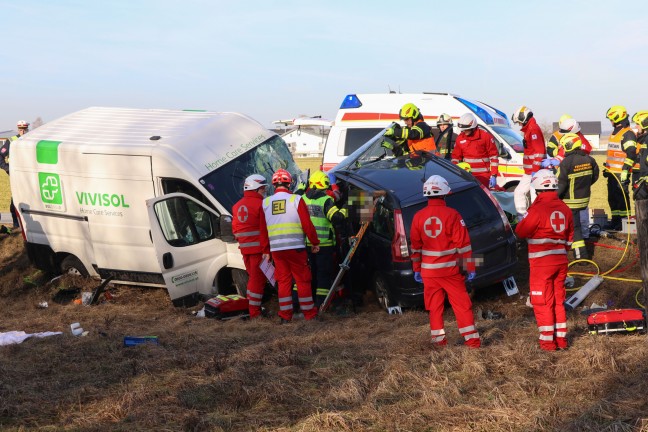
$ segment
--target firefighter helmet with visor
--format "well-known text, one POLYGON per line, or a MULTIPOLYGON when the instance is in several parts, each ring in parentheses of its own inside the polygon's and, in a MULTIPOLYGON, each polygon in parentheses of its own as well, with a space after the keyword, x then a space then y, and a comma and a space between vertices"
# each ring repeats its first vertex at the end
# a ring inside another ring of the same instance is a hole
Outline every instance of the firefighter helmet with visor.
POLYGON ((450 192, 450 188, 448 183, 446 179, 438 175, 431 175, 423 185, 423 195, 427 197, 444 196, 450 192))

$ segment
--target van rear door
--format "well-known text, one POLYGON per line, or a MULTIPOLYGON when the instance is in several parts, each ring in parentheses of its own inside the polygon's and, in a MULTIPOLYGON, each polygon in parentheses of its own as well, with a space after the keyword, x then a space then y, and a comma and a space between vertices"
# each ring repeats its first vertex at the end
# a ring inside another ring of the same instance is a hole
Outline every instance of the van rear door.
POLYGON ((220 215, 193 198, 181 193, 173 193, 150 199, 146 201, 151 230, 151 237, 164 280, 172 301, 177 304, 179 299, 199 293, 210 295, 217 270, 227 265, 227 245, 221 240, 220 225, 220 215))

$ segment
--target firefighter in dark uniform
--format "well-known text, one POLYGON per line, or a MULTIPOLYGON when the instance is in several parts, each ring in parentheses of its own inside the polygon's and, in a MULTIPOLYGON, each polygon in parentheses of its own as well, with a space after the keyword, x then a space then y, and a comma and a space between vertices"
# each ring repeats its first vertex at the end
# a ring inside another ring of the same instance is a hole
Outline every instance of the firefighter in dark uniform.
POLYGON ((456 141, 456 136, 453 130, 453 119, 449 114, 443 113, 437 118, 437 125, 440 131, 440 134, 437 140, 437 148, 440 157, 451 161, 451 154, 456 141))
MULTIPOLYGON (((11 143, 17 140, 29 131, 29 123, 23 120, 17 121, 18 134, 6 139, 0 149, 0 166, 9 176, 10 172, 9 165, 10 149, 11 143)), ((13 228, 19 228, 18 218, 12 197, 10 204, 10 211, 12 218, 13 228)), ((0 232, 8 232, 4 225, 0 232)))
POLYGON ((413 103, 407 103, 401 109, 399 113, 400 119, 404 121, 406 126, 402 129, 400 126, 388 128, 383 136, 396 139, 397 147, 392 149, 395 155, 399 155, 424 151, 431 153, 436 153, 436 146, 431 127, 424 121, 424 118, 419 109, 413 103))
POLYGON ((639 151, 639 155, 638 159, 640 167, 638 177, 633 183, 634 195, 634 200, 642 200, 648 198, 648 187, 646 184, 646 180, 648 180, 648 111, 640 111, 633 116, 633 122, 638 126, 639 130, 637 137, 637 144, 639 151))
MULTIPOLYGON (((326 193, 330 186, 330 179, 323 171, 317 171, 310 175, 308 189, 303 197, 308 209, 311 220, 316 229, 320 248, 319 252, 315 253, 309 252, 309 259, 312 276, 312 285, 316 307, 319 308, 328 294, 333 282, 333 276, 336 238, 334 228, 344 223, 347 216, 346 209, 340 209, 336 206, 332 197, 326 193)), ((306 245, 311 246, 307 238, 306 245)))
POLYGON ((575 259, 589 259, 581 229, 581 224, 579 215, 580 211, 588 207, 591 194, 591 185, 597 181, 599 176, 599 169, 596 161, 583 150, 581 138, 577 134, 567 133, 562 136, 559 145, 564 148, 565 156, 558 169, 558 196, 570 209, 572 213, 574 226, 574 233, 572 247, 575 259))
POLYGON ((603 174, 608 180, 608 203, 610 207, 612 217, 610 222, 603 229, 620 231, 622 227, 622 219, 630 215, 628 187, 631 171, 637 159, 636 136, 630 127, 627 110, 622 106, 613 106, 607 111, 606 116, 611 122, 614 128, 608 143, 607 158, 603 174))

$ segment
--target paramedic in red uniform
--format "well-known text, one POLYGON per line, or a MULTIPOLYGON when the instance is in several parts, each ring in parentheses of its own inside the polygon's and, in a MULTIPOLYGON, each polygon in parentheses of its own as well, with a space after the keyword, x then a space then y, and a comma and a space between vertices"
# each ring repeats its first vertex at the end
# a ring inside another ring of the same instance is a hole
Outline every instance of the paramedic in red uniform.
POLYGON ((465 345, 474 348, 480 347, 481 342, 479 334, 475 326, 471 300, 467 292, 462 267, 469 272, 468 281, 475 277, 469 233, 459 213, 446 205, 444 197, 451 191, 447 181, 441 176, 431 175, 423 185, 423 195, 428 197, 428 205, 414 215, 411 227, 412 262, 415 281, 424 283, 424 301, 429 313, 432 343, 436 346, 443 346, 447 344, 445 336, 443 317, 444 304, 446 295, 455 314, 460 333, 464 338, 465 345))
POLYGON ((240 249, 249 278, 247 286, 247 294, 250 318, 261 316, 261 305, 263 297, 266 279, 260 267, 263 251, 268 249, 267 237, 265 237, 266 244, 262 244, 262 238, 260 230, 260 221, 262 210, 262 202, 267 189, 266 179, 262 175, 254 174, 246 178, 244 184, 244 196, 232 208, 233 219, 232 224, 233 232, 239 244, 240 249))
POLYGON ((388 128, 383 136, 389 137, 393 137, 397 142, 402 141, 407 141, 407 148, 404 153, 411 153, 423 151, 432 153, 436 153, 436 147, 431 128, 424 120, 424 118, 419 109, 412 103, 407 103, 401 109, 399 113, 400 119, 404 121, 406 126, 403 128, 388 128))
POLYGON ((483 129, 477 128, 477 120, 472 113, 466 113, 460 117, 457 126, 461 132, 457 138, 452 153, 452 163, 466 162, 470 165, 472 175, 481 183, 485 186, 491 188, 495 188, 499 165, 498 152, 494 138, 490 133, 483 129))
POLYGON ((574 226, 572 212, 557 194, 558 182, 552 171, 543 169, 536 173, 531 183, 538 195, 525 216, 517 225, 516 230, 517 237, 527 239, 530 274, 530 297, 540 334, 539 339, 540 349, 553 351, 557 348, 564 349, 568 347, 566 317, 564 305, 566 294, 564 284, 567 275, 568 265, 567 253, 573 240, 574 226))
POLYGON ((513 122, 519 124, 524 137, 523 143, 524 147, 523 162, 524 173, 514 191, 514 201, 519 220, 523 217, 527 210, 527 194, 530 194, 530 201, 534 202, 536 195, 531 186, 531 180, 533 175, 540 170, 542 161, 546 156, 546 148, 544 138, 541 130, 534 117, 531 109, 525 106, 521 106, 512 116, 513 122))
POLYGON ((283 169, 279 169, 272 175, 272 183, 275 187, 275 192, 272 196, 264 198, 260 229, 262 238, 266 238, 269 243, 269 250, 264 251, 264 255, 271 252, 275 267, 275 277, 278 283, 279 313, 282 324, 291 321, 293 315, 292 294, 292 285, 293 277, 297 285, 299 305, 305 319, 309 320, 317 317, 317 310, 314 304, 311 287, 311 271, 309 267, 304 234, 312 245, 311 252, 316 254, 319 250, 319 241, 316 230, 311 220, 307 206, 301 196, 291 193, 288 188, 292 182, 292 178, 289 172, 283 169))

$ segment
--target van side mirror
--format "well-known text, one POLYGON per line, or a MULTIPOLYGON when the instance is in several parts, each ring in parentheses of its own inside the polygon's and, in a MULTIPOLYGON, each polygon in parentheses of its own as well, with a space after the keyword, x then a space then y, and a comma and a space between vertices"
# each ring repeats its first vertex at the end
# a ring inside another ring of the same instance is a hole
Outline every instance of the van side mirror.
POLYGON ((225 215, 220 216, 220 222, 219 224, 221 240, 225 242, 235 242, 235 238, 233 234, 232 227, 232 220, 231 216, 225 215))

